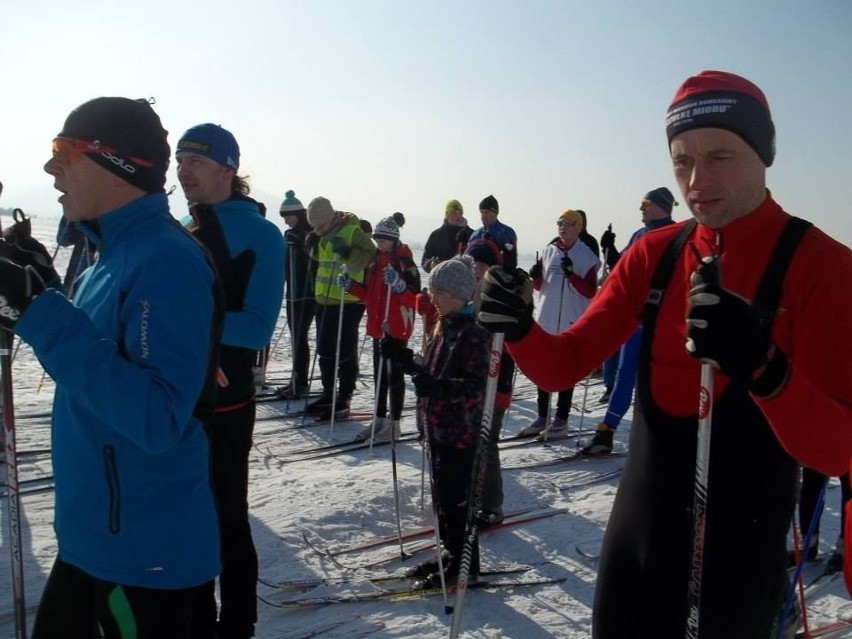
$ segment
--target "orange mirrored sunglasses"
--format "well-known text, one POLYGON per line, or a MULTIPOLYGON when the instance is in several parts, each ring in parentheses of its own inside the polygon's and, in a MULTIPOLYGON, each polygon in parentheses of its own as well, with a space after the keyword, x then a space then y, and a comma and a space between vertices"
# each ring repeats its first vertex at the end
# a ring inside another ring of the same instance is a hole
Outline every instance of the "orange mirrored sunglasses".
MULTIPOLYGON (((52 143, 52 151, 53 157, 63 164, 72 164, 78 160, 83 153, 99 153, 114 157, 117 155, 117 149, 102 145, 99 141, 90 141, 72 138, 62 137, 56 137, 52 143)), ((130 156, 126 156, 127 160, 144 167, 152 167, 153 163, 137 157, 130 156)))

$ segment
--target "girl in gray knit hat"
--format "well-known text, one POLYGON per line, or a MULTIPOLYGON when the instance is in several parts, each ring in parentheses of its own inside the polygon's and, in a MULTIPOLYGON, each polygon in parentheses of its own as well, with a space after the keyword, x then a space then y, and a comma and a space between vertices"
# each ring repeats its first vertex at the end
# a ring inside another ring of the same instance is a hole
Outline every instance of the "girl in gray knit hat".
MULTIPOLYGON (((486 381, 489 364, 491 336, 475 323, 472 300, 476 286, 472 257, 463 256, 450 259, 435 266, 429 276, 429 292, 441 318, 435 331, 427 340, 422 364, 415 364, 411 349, 401 349, 389 340, 382 343, 382 355, 401 363, 405 371, 411 375, 418 400, 418 424, 428 445, 433 479, 433 498, 438 514, 440 536, 448 558, 442 563, 448 584, 453 584, 458 574, 464 540, 470 479, 477 437, 481 424, 486 381)), ((412 576, 423 578, 424 584, 441 585, 437 561, 430 561, 411 570, 412 576)), ((479 574, 479 546, 475 540, 470 570, 471 577, 479 574)))

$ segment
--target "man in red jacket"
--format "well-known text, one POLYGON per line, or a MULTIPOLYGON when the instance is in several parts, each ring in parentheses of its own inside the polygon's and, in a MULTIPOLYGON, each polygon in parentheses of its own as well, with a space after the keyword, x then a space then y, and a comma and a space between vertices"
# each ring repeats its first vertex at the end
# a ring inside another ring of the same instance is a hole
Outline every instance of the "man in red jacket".
POLYGON ((607 356, 641 323, 644 327, 629 457, 606 530, 594 603, 593 636, 599 639, 635 637, 680 638, 686 633, 692 560, 692 519, 701 361, 713 363, 715 383, 712 401, 712 435, 703 552, 698 630, 700 638, 769 638, 789 586, 786 571, 786 536, 794 507, 796 461, 830 475, 845 473, 852 457, 852 300, 847 287, 852 275, 852 252, 818 229, 793 218, 773 200, 765 184, 766 169, 773 162, 775 133, 766 97, 754 83, 728 72, 706 71, 684 81, 668 110, 667 133, 675 176, 694 219, 648 233, 621 259, 580 321, 559 335, 549 335, 532 321, 531 284, 524 275, 490 268, 480 290, 476 317, 488 330, 505 332, 509 350, 523 372, 539 386, 555 390, 577 382, 607 356))

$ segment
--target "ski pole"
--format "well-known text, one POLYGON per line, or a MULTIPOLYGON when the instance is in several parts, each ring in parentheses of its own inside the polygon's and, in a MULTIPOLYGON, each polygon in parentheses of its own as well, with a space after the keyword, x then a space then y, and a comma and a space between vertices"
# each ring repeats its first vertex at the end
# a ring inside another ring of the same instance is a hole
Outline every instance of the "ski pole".
POLYGON ((295 343, 293 356, 294 362, 292 375, 296 377, 297 389, 300 382, 306 387, 306 396, 309 397, 312 383, 313 369, 307 379, 299 379, 295 367, 297 354, 300 362, 305 354, 303 350, 308 349, 308 334, 310 327, 310 320, 305 324, 306 307, 310 302, 313 316, 315 313, 316 306, 315 299, 315 283, 312 276, 312 266, 310 257, 305 253, 305 267, 304 277, 300 286, 296 278, 297 274, 294 269, 294 279, 295 283, 293 293, 294 297, 293 302, 294 308, 297 301, 299 302, 298 314, 296 312, 296 328, 293 337, 295 343))
POLYGON ((453 614, 450 638, 457 639, 459 635, 464 601, 473 553, 473 547, 478 533, 477 518, 481 506, 483 487, 486 473, 487 457, 486 452, 491 434, 492 421, 496 395, 497 382, 499 375, 504 339, 504 333, 495 333, 492 337, 491 353, 488 376, 483 403, 483 415, 471 473, 471 483, 468 494, 468 509, 464 543, 456 586, 456 593, 454 605, 445 611, 453 614))
POLYGON ((425 508, 425 478, 426 456, 425 449, 421 441, 421 462, 420 503, 420 507, 421 513, 425 508))
MULTIPOLYGON (((405 552, 402 538, 400 501, 398 477, 397 472, 396 439, 395 426, 392 419, 391 428, 391 446, 392 468, 392 476, 395 505, 395 510, 397 529, 400 552, 400 559, 404 561, 412 556, 405 552)), ((386 367, 388 390, 390 389, 391 381, 390 361, 386 367)), ((388 298, 390 297, 390 286, 389 284, 388 298)))
MULTIPOLYGON (((561 282, 557 319, 556 334, 561 333, 561 321, 563 308, 564 292, 567 285, 564 276, 561 282)), ((542 432, 541 439, 546 442, 548 438, 552 423, 551 422, 551 417, 552 411, 551 407, 550 394, 548 394, 548 402, 546 414, 546 421, 544 431, 542 432)))
POLYGON ((298 382, 296 378, 296 367, 301 353, 297 352, 298 345, 296 337, 296 332, 301 330, 301 324, 295 313, 295 306, 296 292, 294 284, 296 280, 295 273, 295 245, 288 245, 289 281, 287 285, 289 298, 289 320, 291 348, 291 377, 290 379, 291 393, 294 397, 298 397, 298 382))
MULTIPOLYGON (((330 421, 330 436, 333 437, 333 432, 335 421, 336 405, 338 394, 338 386, 342 329, 346 291, 341 288, 337 333, 332 394, 332 399, 330 421)), ((341 267, 341 274, 344 275, 349 271, 345 262, 341 267)))
MULTIPOLYGON (((797 560, 796 569, 792 578, 790 587, 776 625, 777 626, 776 639, 781 639, 785 622, 790 612, 795 595, 797 584, 799 584, 800 595, 802 599, 802 612, 805 637, 809 636, 807 632, 807 613, 804 598, 804 590, 802 584, 802 573, 805 561, 805 553, 801 553, 797 560)), ((806 553, 814 536, 819 518, 818 514, 823 507, 828 478, 826 477, 819 493, 803 544, 806 553)), ((794 540, 798 538, 797 529, 794 520, 793 524, 794 540)))
POLYGON ((583 425, 586 408, 588 392, 589 385, 590 379, 588 375, 584 378, 584 387, 583 398, 581 406, 579 425, 578 428, 582 431, 583 425))
POLYGON ((365 345, 368 337, 366 331, 362 338, 361 343, 357 355, 358 366, 360 371, 361 357, 365 349, 365 345))
MULTIPOLYGON (((11 335, 7 330, 0 328, 0 368, 3 416, 4 453, 6 461, 6 488, 10 541, 13 599, 15 618, 15 639, 25 639, 27 635, 26 630, 26 611, 24 585, 23 548, 21 531, 20 492, 18 473, 13 391, 11 339, 11 335)), ((2 193, 2 183, 0 183, 0 193, 2 193)))
MULTIPOLYGON (((324 330, 327 314, 326 305, 322 305, 324 309, 321 318, 318 318, 315 335, 316 339, 316 345, 311 366, 308 390, 308 397, 310 397, 310 388, 314 375, 319 354, 319 346, 320 340, 324 338, 324 330)), ((326 293, 330 292, 332 282, 337 266, 337 261, 336 256, 329 271, 329 275, 326 281, 326 293)), ((307 413, 303 412, 300 424, 303 427, 307 416, 307 413)), ((323 395, 326 390, 323 386, 323 395)))
POLYGON ((433 530, 437 555, 437 561, 445 613, 449 614, 453 608, 449 607, 446 580, 443 565, 443 550, 439 530, 439 517, 437 504, 435 500, 436 489, 434 475, 432 471, 431 454, 431 449, 426 439, 422 442, 424 455, 424 460, 428 461, 430 490, 432 494, 431 507, 433 530))
MULTIPOLYGON (((714 375, 713 366, 710 362, 701 360, 695 474, 694 489, 692 556, 691 562, 688 594, 688 612, 686 634, 687 639, 699 639, 700 607, 708 494, 711 434, 714 391, 714 375)), ((715 254, 703 259, 700 267, 704 272, 704 282, 720 283, 719 255, 715 254)), ((717 247, 720 240, 717 232, 717 247)))
MULTIPOLYGON (((390 380, 388 375, 387 388, 382 388, 382 376, 385 359, 380 353, 374 387, 374 402, 373 419, 370 431, 370 443, 369 450, 371 455, 373 448, 373 439, 375 432, 376 422, 378 418, 378 409, 381 393, 389 391, 390 385, 390 380)), ((387 286, 382 327, 382 333, 385 334, 388 326, 389 310, 392 292, 392 288, 389 283, 387 286)), ((394 474, 396 469, 394 467, 394 474)))

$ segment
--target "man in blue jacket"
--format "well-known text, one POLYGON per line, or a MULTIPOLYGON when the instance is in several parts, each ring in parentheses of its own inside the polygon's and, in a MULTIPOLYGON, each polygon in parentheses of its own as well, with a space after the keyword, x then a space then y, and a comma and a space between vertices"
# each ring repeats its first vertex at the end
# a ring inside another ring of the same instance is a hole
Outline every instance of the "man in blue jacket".
MULTIPOLYGON (((599 424, 591 441, 582 448, 582 453, 588 455, 605 455, 612 452, 615 432, 632 402, 641 344, 642 327, 640 325, 619 350, 616 359, 616 371, 613 384, 606 395, 607 410, 603 421, 599 424)), ((672 213, 673 207, 678 205, 669 189, 665 187, 660 187, 646 193, 642 200, 639 208, 642 214, 643 227, 634 232, 625 250, 641 237, 652 230, 673 224, 672 213)), ((600 239, 607 256, 609 266, 613 267, 620 257, 620 253, 615 248, 615 235, 609 228, 600 239)))
POLYGON ((43 167, 53 178, 66 219, 98 247, 99 259, 81 275, 72 303, 58 289, 46 288, 32 265, 0 259, 0 323, 29 344, 56 385, 52 420, 53 469, 56 488, 54 524, 59 552, 43 592, 32 637, 192 637, 191 612, 204 584, 219 572, 219 539, 213 495, 209 483, 209 444, 202 425, 211 403, 222 311, 221 292, 204 251, 171 217, 164 188, 170 151, 160 119, 146 101, 112 97, 93 99, 72 111, 53 143, 53 155, 43 167))
POLYGON ((223 284, 226 312, 220 357, 216 407, 207 429, 211 443, 212 481, 218 509, 222 548, 222 572, 220 576, 220 610, 217 618, 214 582, 210 582, 197 610, 194 625, 200 636, 209 636, 215 628, 216 639, 246 639, 253 636, 256 617, 257 554, 252 540, 248 514, 248 462, 255 420, 255 387, 253 370, 256 352, 265 348, 271 339, 281 307, 284 287, 284 239, 277 227, 263 217, 257 202, 249 197, 249 184, 238 174, 240 154, 236 140, 230 132, 216 124, 201 124, 186 131, 176 146, 177 175, 190 206, 190 231, 209 249, 223 284))

